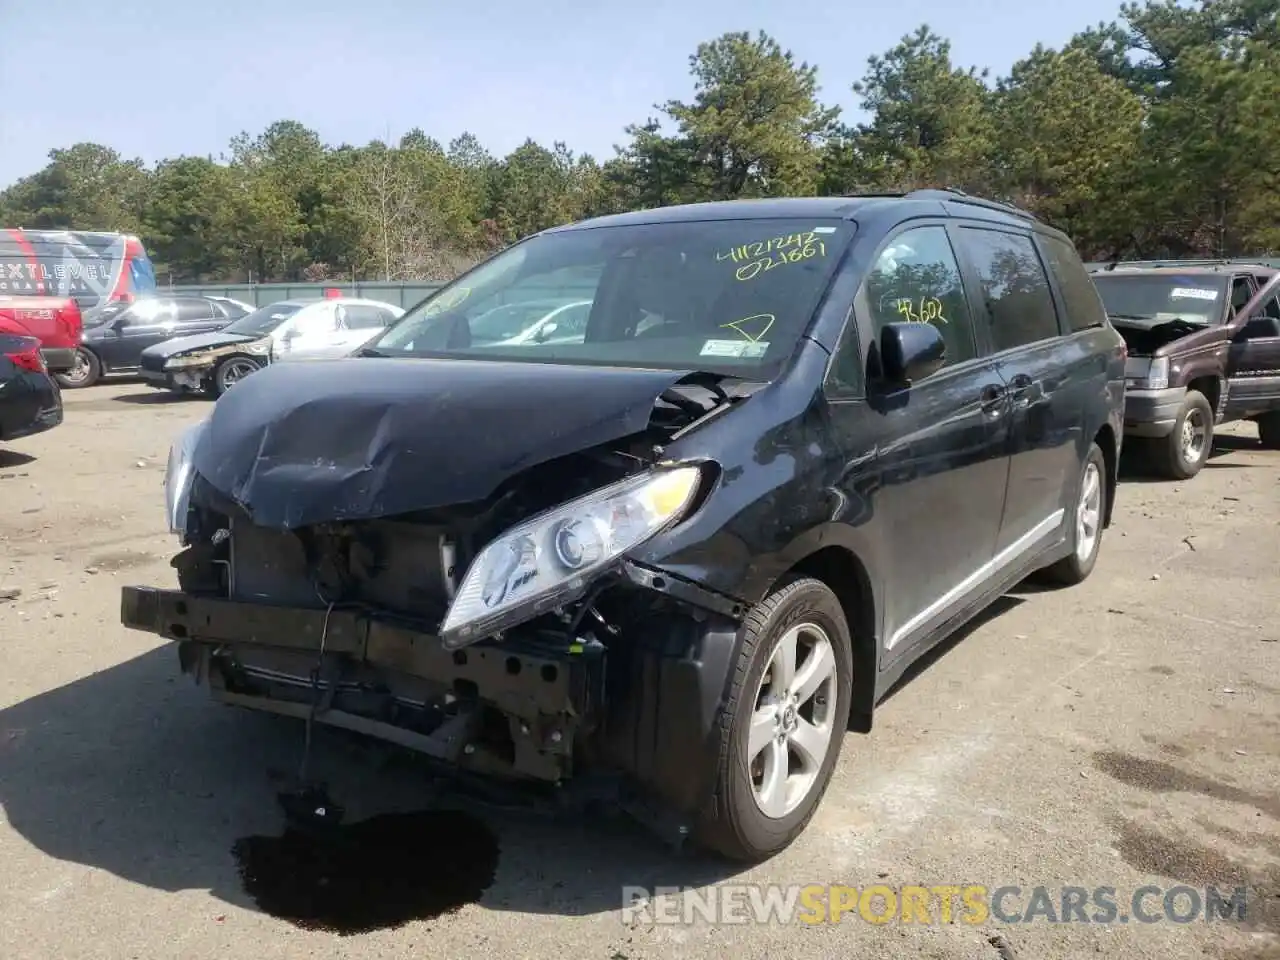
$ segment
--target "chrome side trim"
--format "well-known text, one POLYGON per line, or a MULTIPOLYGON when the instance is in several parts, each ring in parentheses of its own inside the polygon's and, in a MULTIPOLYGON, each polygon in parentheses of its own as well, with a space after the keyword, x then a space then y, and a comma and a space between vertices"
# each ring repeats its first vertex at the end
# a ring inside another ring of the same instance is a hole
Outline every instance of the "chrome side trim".
POLYGON ((935 617, 962 597, 978 588, 998 572, 1010 566, 1033 548, 1037 542, 1061 525, 1065 515, 1065 509, 1058 509, 1017 540, 1005 548, 967 577, 893 632, 885 646, 885 650, 890 650, 915 630, 935 617))

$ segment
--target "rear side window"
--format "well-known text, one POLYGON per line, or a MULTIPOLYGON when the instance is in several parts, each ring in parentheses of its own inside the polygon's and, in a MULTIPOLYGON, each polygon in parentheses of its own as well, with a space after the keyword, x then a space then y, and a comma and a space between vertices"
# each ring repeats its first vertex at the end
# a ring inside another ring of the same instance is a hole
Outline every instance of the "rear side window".
POLYGON ((1088 275, 1076 251, 1069 243, 1056 237, 1042 235, 1040 239, 1049 268, 1057 282, 1067 314, 1068 328, 1073 332, 1106 325, 1106 313, 1096 287, 1088 275))
POLYGON ((351 330, 364 329, 379 329, 387 326, 390 321, 390 313, 374 305, 360 304, 345 304, 344 309, 344 320, 346 328, 351 330))
POLYGON ((987 306, 994 351, 999 352, 1059 336, 1057 316, 1044 267, 1032 241, 1028 236, 987 229, 962 228, 963 243, 979 275, 982 295, 987 306))
POLYGON ((181 323, 212 319, 216 314, 209 301, 201 299, 181 299, 174 302, 177 309, 177 321, 181 323))

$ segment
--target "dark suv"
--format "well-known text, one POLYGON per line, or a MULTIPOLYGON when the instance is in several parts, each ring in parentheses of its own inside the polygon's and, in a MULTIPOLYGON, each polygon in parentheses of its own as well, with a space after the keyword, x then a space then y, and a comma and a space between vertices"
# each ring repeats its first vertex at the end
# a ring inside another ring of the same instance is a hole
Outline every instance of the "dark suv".
POLYGON ((946 190, 896 196, 762 200, 680 206, 608 217, 547 231, 510 247, 428 298, 349 360, 271 366, 241 384, 174 444, 167 483, 168 514, 185 547, 174 559, 181 589, 125 587, 122 622, 177 642, 181 668, 208 682, 217 700, 339 725, 414 748, 459 770, 516 783, 610 788, 625 807, 733 857, 754 860, 783 848, 803 830, 827 787, 847 727, 869 732, 874 706, 910 663, 1031 573, 1071 585, 1090 575, 1112 507, 1122 422, 1124 348, 1069 240, 1018 210, 946 190), (550 298, 592 302, 588 320, 575 336, 472 341, 470 323, 498 304, 550 298))
POLYGON ((1215 426, 1235 420, 1255 420, 1263 446, 1280 449, 1280 290, 1279 271, 1267 265, 1233 261, 1171 261, 1107 265, 1092 274, 1111 319, 1129 345, 1125 432, 1141 444, 1157 472, 1174 479, 1187 479, 1199 473, 1211 453, 1215 426))

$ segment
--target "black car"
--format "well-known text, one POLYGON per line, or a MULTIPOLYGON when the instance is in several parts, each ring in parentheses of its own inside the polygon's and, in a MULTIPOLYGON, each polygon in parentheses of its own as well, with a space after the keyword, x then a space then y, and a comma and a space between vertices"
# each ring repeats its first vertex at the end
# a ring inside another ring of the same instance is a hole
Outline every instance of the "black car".
POLYGON ((608 783, 624 807, 732 857, 755 861, 787 846, 806 826, 829 782, 847 726, 869 732, 874 706, 912 661, 1032 573, 1068 585, 1089 576, 1111 515, 1122 426, 1125 349, 1068 238, 1016 209, 951 191, 926 190, 898 196, 740 201, 647 210, 553 229, 517 243, 443 288, 352 358, 321 364, 276 364, 244 382, 174 444, 167 483, 168 512, 185 548, 174 558, 181 589, 124 588, 122 622, 178 642, 179 662, 225 702, 321 721, 406 745, 466 773, 595 793, 608 783), (499 304, 547 294, 592 300, 583 338, 471 341, 469 322, 499 304))
POLYGON ((66 373, 58 375, 59 383, 68 388, 88 387, 108 374, 134 374, 139 371, 142 352, 148 347, 179 336, 217 331, 245 314, 244 309, 234 301, 223 298, 187 296, 147 296, 128 304, 112 305, 96 314, 94 323, 85 327, 74 367, 66 373))
POLYGON ((48 373, 42 356, 38 339, 0 331, 0 441, 9 441, 45 431, 59 425, 63 418, 63 405, 58 387, 48 373))

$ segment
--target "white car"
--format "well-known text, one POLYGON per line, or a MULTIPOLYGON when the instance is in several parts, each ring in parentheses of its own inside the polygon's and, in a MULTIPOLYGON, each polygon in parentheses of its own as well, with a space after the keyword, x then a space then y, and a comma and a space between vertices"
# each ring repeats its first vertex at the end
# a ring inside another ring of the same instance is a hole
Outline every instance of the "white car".
POLYGON ((402 316, 404 309, 385 302, 361 298, 343 297, 281 301, 258 309, 214 332, 171 339, 143 350, 140 374, 154 386, 180 391, 205 392, 216 397, 268 363, 345 357, 402 316))

